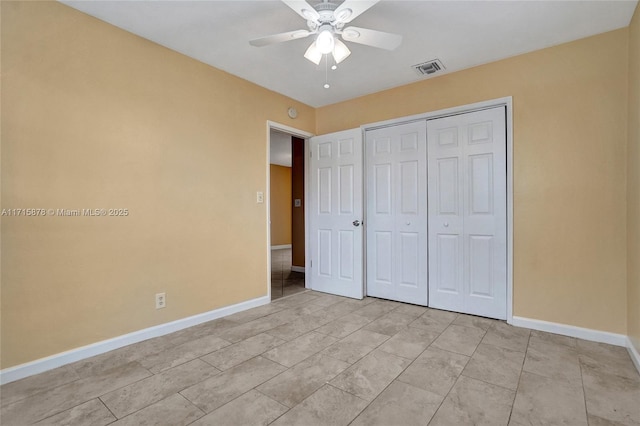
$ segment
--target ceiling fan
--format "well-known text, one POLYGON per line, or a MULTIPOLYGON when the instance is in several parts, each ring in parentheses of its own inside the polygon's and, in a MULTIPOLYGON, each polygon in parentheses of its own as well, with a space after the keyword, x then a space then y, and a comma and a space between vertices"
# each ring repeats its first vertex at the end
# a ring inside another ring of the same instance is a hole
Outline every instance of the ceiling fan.
POLYGON ((319 64, 323 56, 331 53, 336 63, 340 63, 351 54, 350 49, 337 37, 340 36, 344 41, 352 42, 389 50, 393 50, 399 46, 402 40, 402 36, 375 30, 345 25, 376 4, 379 0, 346 0, 339 5, 326 0, 312 6, 304 0, 281 0, 307 21, 308 30, 303 29, 272 35, 251 40, 250 44, 257 47, 308 37, 316 34, 315 40, 305 52, 304 57, 317 65, 319 64))

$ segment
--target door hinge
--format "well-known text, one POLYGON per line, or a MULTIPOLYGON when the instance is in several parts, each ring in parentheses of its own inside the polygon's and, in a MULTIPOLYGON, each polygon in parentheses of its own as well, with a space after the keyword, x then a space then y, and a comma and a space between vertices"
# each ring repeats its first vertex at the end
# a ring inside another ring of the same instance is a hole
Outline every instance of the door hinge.
POLYGON ((309 151, 310 155, 310 158, 312 158, 312 155, 313 151, 309 151))
POLYGON ((313 265, 313 261, 311 259, 310 263, 310 267, 311 269, 313 265))

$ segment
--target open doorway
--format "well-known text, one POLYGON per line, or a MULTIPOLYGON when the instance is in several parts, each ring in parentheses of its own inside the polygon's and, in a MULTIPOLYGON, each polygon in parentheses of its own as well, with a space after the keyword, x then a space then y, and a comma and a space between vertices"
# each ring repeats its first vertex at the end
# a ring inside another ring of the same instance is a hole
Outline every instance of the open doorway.
POLYGON ((304 192, 305 188, 304 177, 304 139, 277 129, 271 128, 269 154, 270 193, 269 208, 271 245, 270 249, 271 269, 271 299, 273 300, 305 290, 305 229, 304 192))

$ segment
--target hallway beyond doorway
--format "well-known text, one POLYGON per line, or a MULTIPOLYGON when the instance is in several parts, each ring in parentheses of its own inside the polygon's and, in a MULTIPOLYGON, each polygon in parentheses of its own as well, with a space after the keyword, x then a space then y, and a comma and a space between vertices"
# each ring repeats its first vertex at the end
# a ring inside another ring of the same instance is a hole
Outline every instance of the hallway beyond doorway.
POLYGON ((271 297, 273 301, 284 296, 288 296, 305 290, 305 278, 304 273, 292 271, 292 251, 290 247, 286 249, 271 249, 271 297))

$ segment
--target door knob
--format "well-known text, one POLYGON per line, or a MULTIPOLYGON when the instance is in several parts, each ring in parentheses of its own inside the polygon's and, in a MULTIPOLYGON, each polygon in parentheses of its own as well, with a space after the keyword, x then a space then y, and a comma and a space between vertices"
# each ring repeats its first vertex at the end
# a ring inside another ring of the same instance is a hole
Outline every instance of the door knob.
POLYGON ((353 225, 357 227, 360 225, 360 221, 359 220, 355 220, 354 222, 353 220, 353 225))
POLYGON ((447 223, 446 221, 444 224, 444 227, 448 227, 449 225, 448 221, 447 223))

